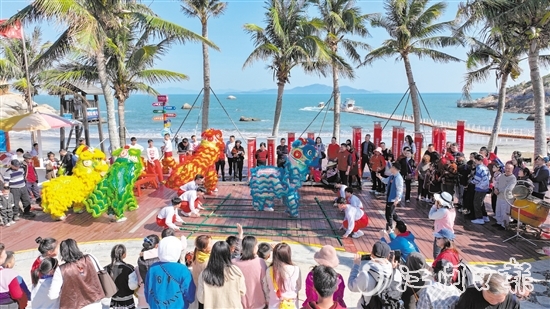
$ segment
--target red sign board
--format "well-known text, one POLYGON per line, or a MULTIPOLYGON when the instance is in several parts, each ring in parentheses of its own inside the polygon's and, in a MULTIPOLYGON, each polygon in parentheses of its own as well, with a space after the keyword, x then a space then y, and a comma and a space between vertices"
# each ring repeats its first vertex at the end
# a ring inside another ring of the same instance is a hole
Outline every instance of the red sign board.
POLYGON ((375 147, 379 147, 381 142, 382 142, 382 127, 381 122, 375 121, 374 124, 374 138, 373 142, 375 146, 375 147))
POLYGON ((435 151, 440 152, 441 149, 440 144, 440 140, 439 135, 441 127, 432 127, 432 143, 435 149, 435 151))
POLYGON ((443 156, 445 154, 447 150, 446 143, 446 129, 444 128, 440 128, 439 135, 439 139, 440 139, 439 143, 440 147, 440 152, 443 156))
POLYGON ((422 152, 423 138, 423 134, 418 132, 414 134, 414 142, 416 150, 415 154, 414 155, 414 159, 417 164, 421 161, 422 152))
POLYGON ((270 137, 268 138, 267 139, 268 160, 268 165, 273 166, 275 165, 275 153, 276 145, 275 147, 276 139, 273 137, 270 137))
POLYGON ((156 107, 163 106, 166 104, 162 102, 155 102, 151 104, 153 105, 152 106, 156 107))
MULTIPOLYGON (((353 131, 352 144, 355 149, 355 152, 357 152, 361 153, 362 131, 361 132, 362 127, 353 127, 353 131)), ((360 155, 357 164, 360 168, 361 165, 361 161, 360 163, 361 157, 360 155)), ((359 174, 362 178, 362 171, 360 171, 359 174)))
POLYGON ((289 154, 292 149, 292 144, 295 140, 295 133, 291 132, 288 132, 287 139, 289 154))
MULTIPOLYGON (((256 142, 256 138, 248 138, 247 141, 247 154, 248 158, 247 163, 248 170, 249 172, 251 168, 255 167, 255 162, 256 142)), ((250 171, 248 174, 251 175, 250 171)))
POLYGON ((157 101, 163 103, 167 103, 168 101, 168 96, 166 95, 158 95, 157 97, 157 101))
POLYGON ((465 121, 463 121, 459 120, 458 122, 457 120, 457 125, 456 142, 458 146, 458 150, 461 152, 465 151, 464 150, 464 146, 465 128, 465 121))
POLYGON ((176 113, 166 113, 165 116, 168 117, 176 117, 176 113))

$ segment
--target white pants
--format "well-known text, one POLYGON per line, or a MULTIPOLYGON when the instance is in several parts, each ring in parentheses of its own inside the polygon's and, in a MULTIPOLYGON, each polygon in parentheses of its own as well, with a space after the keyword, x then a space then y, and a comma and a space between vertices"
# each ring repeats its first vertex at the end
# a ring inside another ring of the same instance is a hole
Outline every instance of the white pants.
POLYGON ((497 197, 495 220, 496 219, 497 223, 505 227, 508 222, 509 224, 510 210, 511 206, 510 205, 504 198, 497 197))

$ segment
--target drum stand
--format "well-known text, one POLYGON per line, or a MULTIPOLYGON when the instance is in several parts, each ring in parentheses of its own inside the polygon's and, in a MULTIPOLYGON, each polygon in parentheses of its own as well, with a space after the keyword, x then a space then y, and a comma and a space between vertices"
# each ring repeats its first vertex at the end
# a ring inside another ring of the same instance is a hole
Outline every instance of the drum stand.
POLYGON ((521 235, 520 232, 520 224, 521 224, 520 220, 521 210, 529 206, 522 207, 518 207, 511 205, 511 207, 515 208, 518 210, 517 225, 516 230, 516 234, 513 236, 503 241, 503 243, 513 239, 517 237, 518 239, 523 240, 524 240, 535 246, 537 246, 537 245, 521 235))

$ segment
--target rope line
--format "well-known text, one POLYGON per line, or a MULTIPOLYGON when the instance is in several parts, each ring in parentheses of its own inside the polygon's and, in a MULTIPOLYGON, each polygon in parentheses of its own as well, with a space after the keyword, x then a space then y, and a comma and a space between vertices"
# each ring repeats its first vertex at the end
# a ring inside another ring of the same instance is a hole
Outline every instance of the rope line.
MULTIPOLYGON (((304 134, 309 128, 321 113, 322 111, 326 109, 328 112, 328 108, 326 107, 330 104, 325 104, 321 110, 319 110, 319 111, 313 119, 308 125, 305 129, 299 136, 298 138, 302 137, 304 134)), ((333 96, 332 93, 328 101, 326 101, 330 103, 331 100, 333 96)), ((324 125, 324 121, 323 119, 323 123, 324 125)), ((326 118, 326 113, 325 116, 326 118)), ((322 130, 322 125, 321 128, 322 130)))
POLYGON ((231 122, 234 126, 238 133, 244 141, 246 139, 242 134, 233 120, 230 116, 225 108, 221 102, 216 94, 210 86, 210 90, 215 97, 218 102, 231 122))

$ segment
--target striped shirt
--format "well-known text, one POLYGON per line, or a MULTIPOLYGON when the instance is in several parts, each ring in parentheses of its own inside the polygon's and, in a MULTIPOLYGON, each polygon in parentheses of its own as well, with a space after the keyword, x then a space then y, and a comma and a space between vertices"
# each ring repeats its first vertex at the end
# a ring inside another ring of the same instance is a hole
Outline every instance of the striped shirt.
POLYGON ((9 169, 5 172, 4 177, 4 183, 9 183, 10 188, 24 188, 26 185, 23 168, 19 168, 18 170, 9 169))

